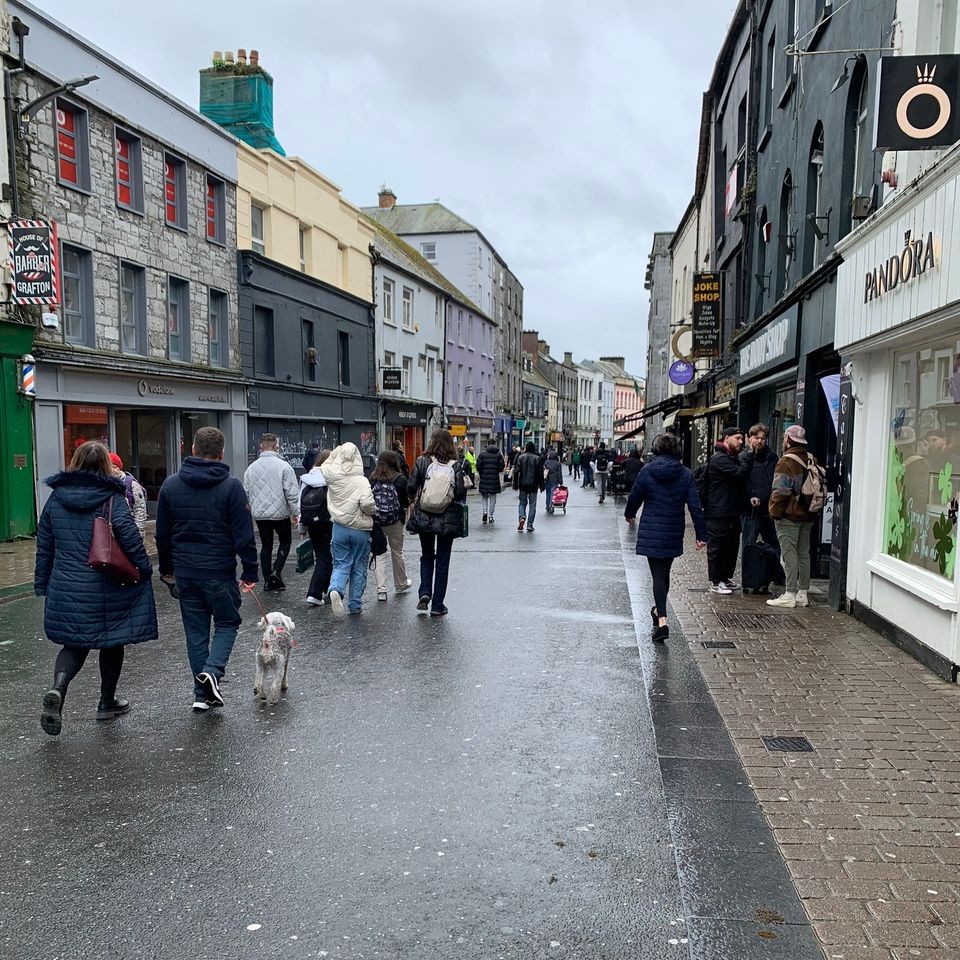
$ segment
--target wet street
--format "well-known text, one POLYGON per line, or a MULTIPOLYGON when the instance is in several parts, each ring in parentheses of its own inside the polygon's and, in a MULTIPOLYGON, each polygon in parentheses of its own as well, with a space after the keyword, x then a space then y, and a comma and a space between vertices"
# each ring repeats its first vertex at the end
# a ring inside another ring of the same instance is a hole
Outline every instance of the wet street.
MULTIPOLYGON (((245 623, 231 662, 224 711, 195 716, 178 611, 164 589, 158 592, 162 638, 129 650, 119 692, 135 704, 129 716, 107 724, 94 721, 99 676, 92 660, 68 692, 61 738, 45 738, 38 724, 39 698, 49 683, 55 648, 39 636, 40 606, 33 598, 0 605, 0 723, 4 829, 0 838, 0 956, 19 960, 93 958, 521 958, 820 957, 820 950, 713 701, 673 618, 669 646, 655 651, 649 643, 649 577, 632 550, 620 503, 598 506, 592 492, 573 487, 567 515, 538 515, 535 534, 516 532, 515 493, 503 494, 494 527, 482 526, 472 499, 471 537, 454 545, 448 619, 434 620, 415 614, 416 592, 378 604, 371 578, 363 615, 342 620, 304 605, 305 577, 290 574, 283 601, 267 604, 295 617, 297 629, 288 696, 277 708, 261 707, 251 695, 257 611, 245 598, 245 623)), ((416 548, 408 538, 415 584, 416 548)))

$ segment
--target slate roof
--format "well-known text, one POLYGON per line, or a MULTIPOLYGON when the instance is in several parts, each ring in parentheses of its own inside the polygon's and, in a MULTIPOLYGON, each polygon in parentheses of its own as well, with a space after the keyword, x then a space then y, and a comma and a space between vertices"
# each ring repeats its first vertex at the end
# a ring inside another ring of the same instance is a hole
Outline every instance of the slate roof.
POLYGON ((396 205, 391 208, 369 207, 362 208, 363 213, 398 235, 448 233, 480 232, 477 228, 437 201, 429 204, 396 205))

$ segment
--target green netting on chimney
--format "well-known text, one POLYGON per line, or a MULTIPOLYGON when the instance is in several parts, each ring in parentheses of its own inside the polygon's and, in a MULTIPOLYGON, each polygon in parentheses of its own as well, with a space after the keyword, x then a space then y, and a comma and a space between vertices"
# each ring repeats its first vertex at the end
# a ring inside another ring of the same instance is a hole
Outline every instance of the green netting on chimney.
POLYGON ((272 80, 267 73, 237 75, 230 71, 207 70, 200 73, 200 112, 205 116, 251 146, 258 148, 270 148, 282 156, 287 155, 273 132, 273 99, 272 80))

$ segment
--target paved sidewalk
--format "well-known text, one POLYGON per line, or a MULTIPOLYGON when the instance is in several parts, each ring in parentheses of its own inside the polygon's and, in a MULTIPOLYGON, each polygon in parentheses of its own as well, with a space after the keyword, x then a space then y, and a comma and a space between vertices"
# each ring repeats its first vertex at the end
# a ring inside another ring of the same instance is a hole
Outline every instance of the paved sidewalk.
MULTIPOLYGON (((805 609, 770 609, 760 597, 721 597, 705 592, 705 561, 691 546, 676 566, 670 597, 674 612, 719 709, 793 877, 804 906, 829 960, 960 960, 960 687, 943 681, 862 624, 819 603, 805 609), (767 751, 763 736, 806 736, 814 752, 782 753, 767 751), (717 614, 748 614, 762 619, 723 626, 717 614), (736 649, 705 649, 703 642, 733 640, 736 649), (765 620, 776 614, 788 616, 790 622, 765 620)), ((651 690, 652 699, 669 694, 651 690)), ((673 636, 668 644, 685 642, 673 636)))

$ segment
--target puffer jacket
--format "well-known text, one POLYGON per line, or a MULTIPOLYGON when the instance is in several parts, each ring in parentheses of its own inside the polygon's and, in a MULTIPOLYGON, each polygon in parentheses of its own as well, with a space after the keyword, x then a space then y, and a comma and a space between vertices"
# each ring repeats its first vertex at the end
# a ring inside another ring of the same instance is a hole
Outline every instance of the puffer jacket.
POLYGON ((244 582, 256 583, 258 578, 258 555, 249 505, 241 481, 230 476, 230 467, 221 461, 190 456, 185 459, 179 471, 165 480, 159 493, 156 522, 156 538, 160 576, 174 575, 183 578, 209 580, 235 581, 238 555, 242 565, 241 577, 244 582))
POLYGON ((626 519, 633 519, 642 505, 643 509, 638 526, 636 553, 656 558, 674 558, 682 555, 685 524, 684 507, 688 509, 693 520, 697 539, 703 542, 707 540, 706 524, 692 472, 675 458, 661 455, 656 457, 642 469, 629 496, 624 514, 626 519))
POLYGON ((299 491, 295 472, 291 464, 276 451, 262 451, 258 459, 249 466, 243 477, 243 485, 247 495, 254 520, 284 520, 296 514, 298 507, 299 491))
POLYGON ((547 457, 543 464, 543 468, 545 473, 545 484, 562 485, 563 479, 563 466, 556 453, 548 453, 547 457))
POLYGON ((491 444, 477 457, 477 471, 479 479, 479 494, 488 496, 500 493, 502 488, 500 479, 505 467, 504 457, 495 445, 491 444))
POLYGON ((462 468, 459 463, 454 462, 454 499, 443 514, 433 514, 420 509, 418 499, 420 491, 425 484, 427 471, 431 463, 431 457, 421 456, 416 460, 408 485, 408 494, 414 507, 406 528, 410 533, 456 536, 461 532, 462 509, 460 505, 467 499, 462 468))
POLYGON ((799 502, 799 498, 806 473, 807 449, 802 446, 793 446, 788 452, 795 456, 784 456, 778 461, 775 468, 771 495, 768 504, 769 516, 776 520, 787 520, 797 523, 815 522, 817 516, 804 509, 799 502), (798 462, 794 457, 798 457, 803 463, 798 462))
POLYGON ((369 531, 373 529, 373 517, 376 512, 376 506, 369 481, 364 474, 363 462, 359 451, 355 444, 348 442, 335 448, 321 468, 328 487, 327 506, 332 520, 342 526, 369 531))
POLYGON ((44 623, 47 638, 56 643, 84 648, 104 648, 148 641, 158 638, 158 628, 154 595, 151 581, 152 567, 126 499, 123 480, 84 471, 60 472, 45 482, 54 490, 42 512, 37 531, 34 591, 39 596, 45 596, 44 623), (88 566, 87 560, 92 539, 94 517, 111 510, 113 530, 117 543, 140 573, 140 584, 121 585, 88 566))

